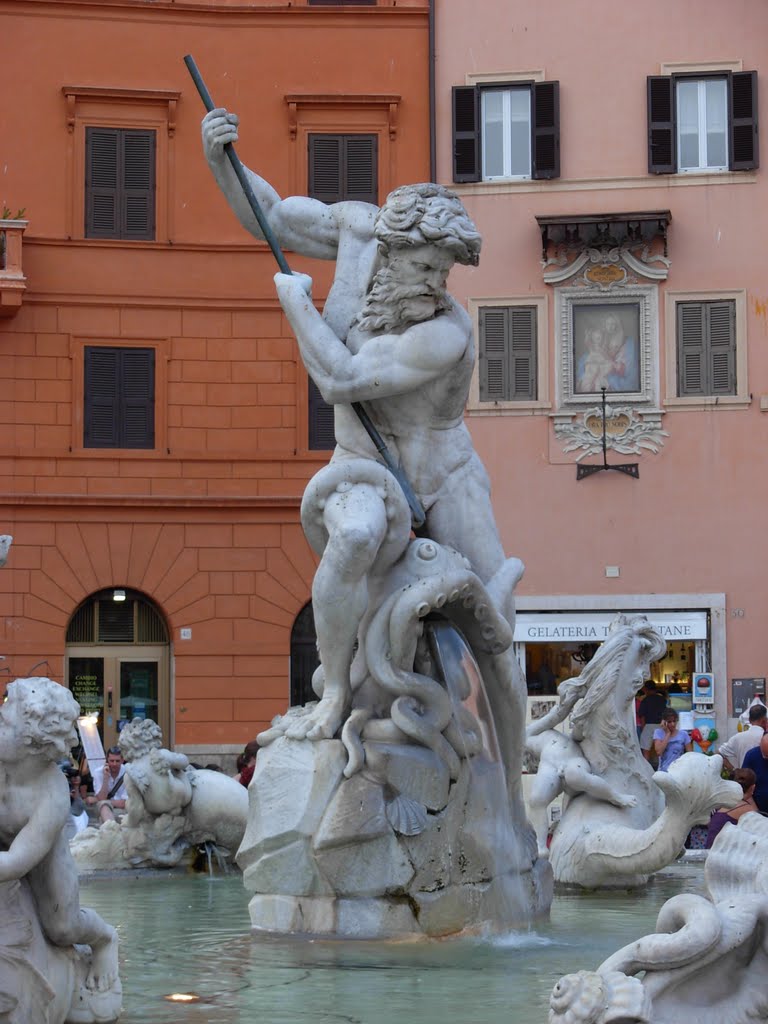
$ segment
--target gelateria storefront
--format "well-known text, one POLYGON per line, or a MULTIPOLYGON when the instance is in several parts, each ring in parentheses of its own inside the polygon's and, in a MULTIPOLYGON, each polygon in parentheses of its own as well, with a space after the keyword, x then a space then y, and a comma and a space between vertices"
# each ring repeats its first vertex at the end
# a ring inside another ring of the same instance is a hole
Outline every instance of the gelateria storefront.
MULTIPOLYGON (((666 655, 651 666, 650 676, 667 695, 669 704, 680 711, 692 711, 694 707, 693 681, 695 675, 712 672, 711 609, 632 609, 540 612, 521 609, 517 612, 515 630, 515 646, 519 662, 524 668, 530 698, 555 695, 559 684, 565 679, 579 675, 606 636, 611 624, 619 610, 630 616, 644 614, 667 642, 666 655)), ((715 711, 713 706, 706 711, 715 711)))

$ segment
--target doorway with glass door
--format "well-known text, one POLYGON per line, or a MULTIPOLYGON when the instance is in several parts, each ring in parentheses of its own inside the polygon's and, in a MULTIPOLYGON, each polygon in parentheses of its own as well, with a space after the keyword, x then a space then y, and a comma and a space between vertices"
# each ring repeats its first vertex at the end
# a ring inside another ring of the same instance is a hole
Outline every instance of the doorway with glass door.
POLYGON ((166 744, 170 746, 169 647, 165 625, 158 611, 140 594, 127 590, 107 590, 90 598, 77 610, 70 623, 67 634, 66 680, 73 695, 80 705, 82 714, 96 717, 98 731, 105 749, 119 744, 119 733, 126 724, 135 718, 150 719, 160 724, 166 744))

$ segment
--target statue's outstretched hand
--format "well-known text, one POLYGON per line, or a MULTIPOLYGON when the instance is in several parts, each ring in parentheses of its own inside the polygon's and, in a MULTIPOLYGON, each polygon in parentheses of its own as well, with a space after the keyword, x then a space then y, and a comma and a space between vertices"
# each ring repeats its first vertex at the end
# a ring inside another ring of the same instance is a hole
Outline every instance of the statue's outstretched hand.
POLYGON ((276 273, 274 277, 278 295, 300 287, 311 300, 312 292, 313 279, 309 276, 302 273, 294 273, 290 274, 276 273))
POLYGON ((237 127, 239 123, 238 115, 229 112, 224 108, 216 108, 206 114, 202 121, 201 128, 204 152, 208 161, 213 164, 221 162, 224 157, 223 148, 228 143, 236 143, 238 139, 237 127))

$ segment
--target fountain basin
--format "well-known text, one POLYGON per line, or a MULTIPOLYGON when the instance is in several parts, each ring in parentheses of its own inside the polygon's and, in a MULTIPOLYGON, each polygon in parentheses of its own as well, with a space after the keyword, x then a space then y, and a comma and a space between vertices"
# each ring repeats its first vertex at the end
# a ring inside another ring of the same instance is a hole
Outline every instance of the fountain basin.
POLYGON ((171 872, 121 872, 118 876, 81 878, 81 898, 119 928, 124 1011, 120 1024, 249 1024, 257 1021, 272 1024, 333 1024, 357 1020, 363 1024, 390 1024, 393 1019, 407 1019, 410 1024, 425 1024, 439 1019, 470 1020, 475 1024, 543 1024, 553 984, 564 974, 594 968, 625 943, 653 931, 657 912, 665 901, 681 891, 704 893, 702 864, 678 863, 653 877, 642 891, 556 892, 549 921, 539 921, 533 928, 495 937, 424 942, 350 942, 302 939, 293 941, 251 935, 247 894, 238 875, 212 877, 171 872), (199 1001, 169 1002, 168 995, 199 996, 199 1001))

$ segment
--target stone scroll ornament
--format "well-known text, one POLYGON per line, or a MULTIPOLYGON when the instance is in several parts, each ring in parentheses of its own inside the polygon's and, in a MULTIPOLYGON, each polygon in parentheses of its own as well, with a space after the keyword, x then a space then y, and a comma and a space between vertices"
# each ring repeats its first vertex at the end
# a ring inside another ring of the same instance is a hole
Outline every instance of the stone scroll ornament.
POLYGON ((0 1019, 7 1024, 107 1024, 119 1018, 123 996, 118 971, 118 943, 116 930, 92 910, 80 906, 77 871, 63 830, 71 812, 67 781, 57 764, 77 742, 75 727, 80 708, 67 689, 47 678, 31 677, 10 683, 5 704, 0 705, 0 762, 5 780, 0 799, 0 1019))
POLYGON ((154 721, 134 719, 120 732, 120 748, 126 763, 127 812, 120 821, 106 821, 98 828, 85 829, 70 841, 71 850, 80 871, 128 869, 138 867, 174 867, 194 848, 206 842, 215 844, 221 858, 233 857, 242 839, 247 816, 247 794, 239 782, 217 771, 193 768, 185 755, 162 748, 162 731, 154 721))
POLYGON ((527 726, 526 748, 540 759, 538 768, 528 800, 541 856, 547 856, 548 806, 561 792, 566 797, 563 812, 553 834, 549 854, 556 881, 591 888, 641 886, 651 874, 665 867, 677 857, 693 824, 707 822, 712 809, 736 805, 743 798, 740 785, 721 779, 722 757, 691 752, 683 754, 666 772, 655 772, 641 754, 635 726, 635 697, 648 677, 650 663, 662 656, 667 646, 645 617, 617 616, 606 639, 579 677, 560 684, 558 704, 548 714, 527 726), (570 715, 570 733, 556 728, 570 715))
POLYGON ((764 870, 768 859, 768 821, 756 813, 743 814, 736 825, 726 825, 715 840, 704 867, 708 897, 683 893, 665 902, 658 916, 655 932, 625 946, 603 963, 595 972, 583 971, 565 976, 555 986, 550 999, 549 1024, 675 1024, 688 1019, 705 1019, 724 1024, 751 1024, 768 1019, 768 992, 762 980, 768 968, 768 888, 764 870))

